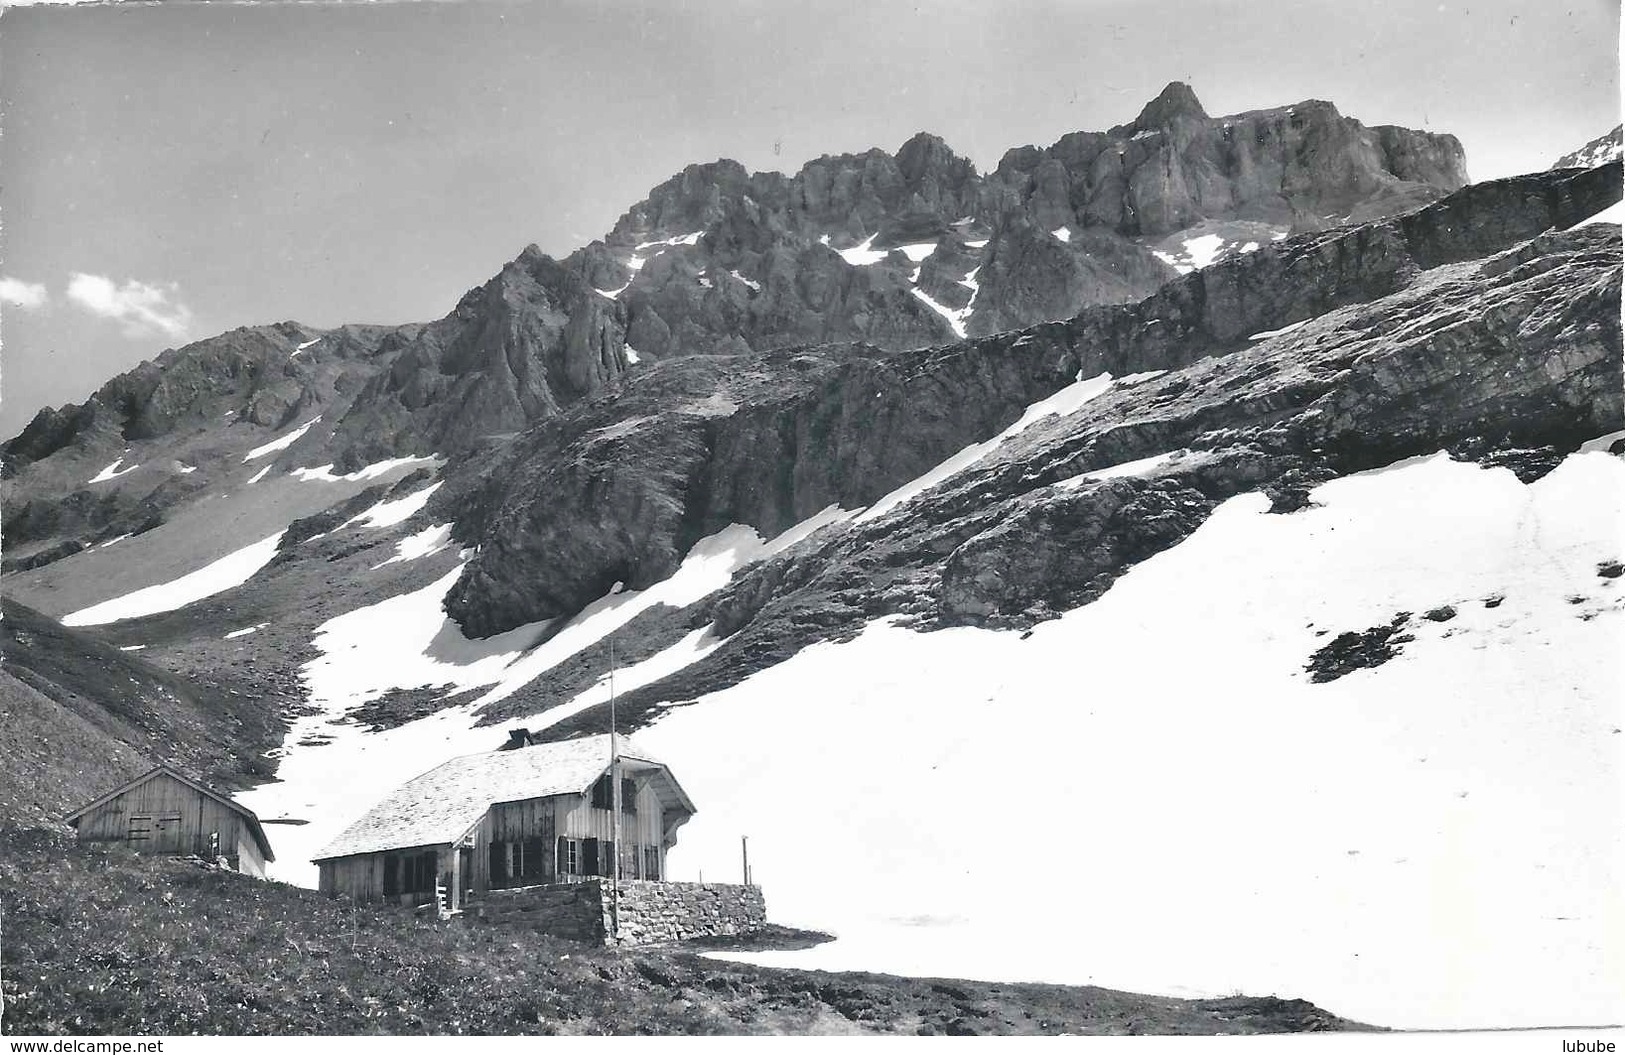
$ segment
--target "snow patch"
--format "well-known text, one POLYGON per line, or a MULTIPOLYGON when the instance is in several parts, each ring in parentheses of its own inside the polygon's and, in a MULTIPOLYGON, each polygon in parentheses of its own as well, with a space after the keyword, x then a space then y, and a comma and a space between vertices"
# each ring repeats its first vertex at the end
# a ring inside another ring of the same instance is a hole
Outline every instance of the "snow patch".
POLYGON ((660 247, 691 246, 696 245, 705 232, 701 230, 684 235, 639 243, 635 248, 640 251, 651 248, 660 247))
POLYGON ((623 344, 623 350, 626 360, 629 365, 635 365, 641 362, 642 358, 639 353, 628 344, 623 344))
POLYGON ((1184 241, 1185 254, 1195 269, 1202 269, 1217 261, 1226 242, 1221 235, 1205 235, 1184 241))
POLYGON ((869 236, 857 246, 844 250, 835 250, 848 264, 855 266, 869 266, 884 260, 888 254, 888 250, 872 250, 870 247, 878 233, 869 236))
POLYGON ((302 352, 318 343, 322 339, 318 337, 299 344, 290 352, 290 358, 296 356, 302 352))
POLYGON ((1625 430, 1618 430, 1584 442, 1579 448, 1579 452, 1583 453, 1598 452, 1607 453, 1609 448, 1615 443, 1625 438, 1625 430))
POLYGON ((979 239, 981 240, 968 241, 964 243, 968 248, 977 249, 985 248, 989 241, 988 239, 979 239))
POLYGON ((258 482, 266 476, 272 470, 272 464, 267 464, 246 481, 250 485, 258 482))
POLYGON ((128 532, 115 537, 99 544, 97 548, 107 548, 132 536, 128 532))
POLYGON ((228 554, 195 571, 168 582, 141 589, 85 608, 63 617, 61 621, 66 626, 99 625, 173 610, 240 585, 247 581, 274 557, 284 532, 273 535, 228 554))
POLYGON ((375 528, 396 526, 404 522, 424 508, 434 492, 442 486, 445 481, 438 481, 425 488, 400 498, 383 500, 339 525, 338 530, 356 524, 375 528))
POLYGON ((893 490, 856 517, 855 523, 865 523, 881 517, 981 460, 1011 438, 1048 416, 1070 414, 1111 388, 1114 380, 1108 372, 1068 385, 1052 395, 1029 406, 1021 418, 991 439, 969 445, 920 476, 893 490))
POLYGON ((399 457, 376 462, 351 473, 336 476, 333 472, 334 462, 315 468, 297 468, 289 471, 290 475, 303 482, 354 482, 367 480, 382 476, 402 467, 428 465, 433 464, 440 460, 440 455, 399 457))
POLYGON ((322 419, 319 415, 284 435, 250 451, 242 460, 245 463, 259 458, 271 453, 288 448, 300 438, 314 425, 322 419))
POLYGON ((254 633, 262 629, 269 624, 266 623, 257 624, 230 632, 224 635, 224 639, 228 640, 243 637, 254 633))
POLYGON ((125 652, 132 652, 144 650, 147 646, 144 644, 135 644, 137 645, 119 646, 119 650, 125 652))
POLYGON ((122 456, 113 463, 105 467, 88 481, 89 484, 104 482, 114 479, 137 469, 140 465, 132 465, 123 469, 118 468, 123 460, 122 456))
POLYGON ((1262 331, 1248 336, 1249 341, 1265 340, 1291 332, 1305 325, 1309 320, 1301 320, 1277 329, 1262 331))
POLYGON ((1184 450, 1178 450, 1126 462, 1090 471, 1058 481, 1054 486, 1063 490, 1074 491, 1088 484, 1119 478, 1152 475, 1158 470, 1176 461, 1184 460, 1189 453, 1184 450))
POLYGON ((1071 232, 1068 226, 1062 226, 1050 232, 1052 236, 1062 242, 1069 242, 1071 237, 1071 232))
POLYGON ((902 252, 912 263, 919 264, 937 250, 938 242, 905 245, 897 247, 897 251, 902 252))
POLYGON ((1601 223, 1619 225, 1625 222, 1625 200, 1616 203, 1567 229, 1573 230, 1594 224, 1601 223))
MULTIPOLYGON (((640 662, 615 673, 613 687, 617 694, 623 694, 666 677, 702 659, 722 644, 724 639, 717 637, 709 626, 691 632, 675 643, 640 662)), ((533 730, 549 728, 593 707, 608 703, 610 694, 610 679, 607 675, 568 702, 543 713, 540 723, 532 726, 533 730)))
POLYGON ((754 292, 760 292, 762 287, 760 283, 744 276, 737 270, 730 270, 729 274, 747 286, 754 292))
POLYGON ((961 339, 966 338, 967 334, 964 318, 969 313, 967 309, 951 309, 939 303, 923 291, 917 288, 913 288, 909 292, 932 310, 946 320, 955 336, 961 339))
POLYGON ((429 556, 446 549, 452 542, 452 524, 432 525, 398 542, 396 555, 374 566, 369 570, 376 570, 387 565, 406 562, 429 556))

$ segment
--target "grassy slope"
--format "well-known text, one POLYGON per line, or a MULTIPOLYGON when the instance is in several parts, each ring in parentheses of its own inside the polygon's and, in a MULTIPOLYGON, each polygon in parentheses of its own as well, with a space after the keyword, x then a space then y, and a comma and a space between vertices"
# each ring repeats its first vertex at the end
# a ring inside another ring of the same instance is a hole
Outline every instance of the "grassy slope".
POLYGON ((1210 1001, 1186 1001, 1090 989, 775 970, 717 961, 671 950, 606 951, 475 922, 434 923, 404 911, 359 908, 298 888, 262 882, 185 861, 142 857, 107 848, 66 846, 42 831, 0 832, 0 896, 5 1009, 0 1027, 6 1034, 707 1033, 1246 1033, 1356 1028, 1304 1002, 1239 997, 1210 1001))
POLYGON ((135 746, 115 737, 82 714, 32 687, 8 669, 0 671, 0 723, 6 731, 0 739, 0 820, 36 825, 58 821, 67 811, 94 798, 151 767, 153 761, 135 746))
POLYGON ((35 824, 57 817, 161 760, 230 788, 270 774, 263 750, 280 741, 283 726, 275 710, 262 700, 174 675, 98 639, 97 634, 68 628, 6 597, 0 636, 5 671, 0 672, 0 716, 16 734, 0 738, 0 774, 8 778, 0 796, 0 821, 35 824))

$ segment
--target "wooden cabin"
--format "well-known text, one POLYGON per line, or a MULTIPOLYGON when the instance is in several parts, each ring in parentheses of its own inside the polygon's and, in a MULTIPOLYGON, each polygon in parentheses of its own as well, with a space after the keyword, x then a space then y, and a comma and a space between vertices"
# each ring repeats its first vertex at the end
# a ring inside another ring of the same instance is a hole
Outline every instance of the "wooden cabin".
POLYGON ((266 863, 275 860, 270 844, 254 812, 168 766, 161 765, 69 814, 64 821, 76 829, 79 841, 121 843, 141 852, 165 854, 193 854, 212 859, 223 858, 232 869, 263 879, 266 863))
POLYGON ((663 880, 667 855, 678 830, 697 810, 665 765, 621 737, 617 767, 621 779, 619 847, 615 838, 614 791, 610 777, 610 738, 607 734, 552 743, 532 743, 525 730, 516 730, 505 749, 453 759, 403 784, 347 828, 315 857, 322 893, 417 906, 437 901, 437 887, 445 891, 447 904, 461 907, 469 895, 496 889, 572 882, 612 874, 618 859, 622 878, 663 880))

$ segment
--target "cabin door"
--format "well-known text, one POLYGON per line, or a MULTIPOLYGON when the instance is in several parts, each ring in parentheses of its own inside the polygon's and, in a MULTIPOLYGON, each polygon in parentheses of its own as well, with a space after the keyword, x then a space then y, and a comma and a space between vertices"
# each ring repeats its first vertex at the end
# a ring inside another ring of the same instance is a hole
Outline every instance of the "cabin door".
POLYGON ((473 851, 471 847, 464 846, 458 849, 458 881, 459 901, 457 907, 461 907, 466 904, 471 887, 473 875, 473 851))

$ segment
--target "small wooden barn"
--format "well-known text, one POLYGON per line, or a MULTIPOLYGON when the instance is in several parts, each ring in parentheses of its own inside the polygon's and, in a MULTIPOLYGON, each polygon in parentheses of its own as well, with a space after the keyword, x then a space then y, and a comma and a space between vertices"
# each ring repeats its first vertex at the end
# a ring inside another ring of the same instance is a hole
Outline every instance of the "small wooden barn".
POLYGON ((275 860, 270 844, 254 812, 168 766, 160 765, 68 815, 64 821, 75 828, 80 842, 119 842, 139 851, 164 854, 196 854, 210 859, 223 858, 233 870, 264 878, 266 863, 275 860))
POLYGON ((315 857, 323 893, 410 905, 431 904, 441 887, 452 907, 464 904, 468 895, 498 889, 572 882, 612 874, 618 859, 621 878, 659 880, 665 878, 665 860, 679 827, 696 812, 694 804, 665 765, 621 737, 616 766, 621 779, 619 841, 617 846, 609 735, 533 745, 521 729, 505 749, 455 758, 399 787, 347 828, 315 857))

